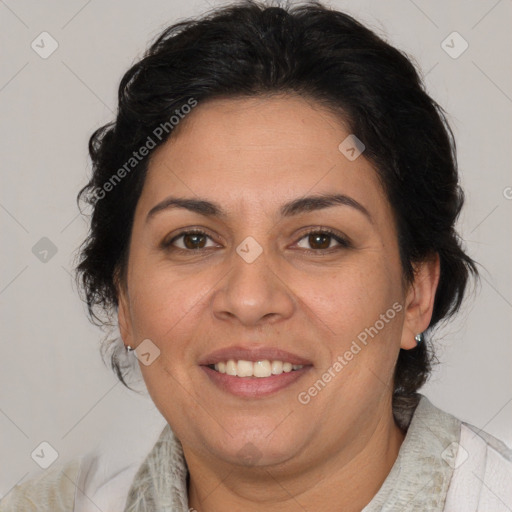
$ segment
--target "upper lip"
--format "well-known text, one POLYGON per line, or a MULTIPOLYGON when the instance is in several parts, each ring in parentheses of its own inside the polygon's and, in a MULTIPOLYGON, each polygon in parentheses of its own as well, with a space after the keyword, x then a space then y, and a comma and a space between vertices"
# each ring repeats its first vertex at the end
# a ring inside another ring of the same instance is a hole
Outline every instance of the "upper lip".
POLYGON ((279 349, 270 347, 254 348, 246 348, 239 346, 234 346, 216 350, 205 356, 199 361, 199 365, 210 365, 231 360, 243 360, 255 362, 265 360, 276 360, 290 363, 296 365, 311 365, 311 362, 295 354, 279 349))

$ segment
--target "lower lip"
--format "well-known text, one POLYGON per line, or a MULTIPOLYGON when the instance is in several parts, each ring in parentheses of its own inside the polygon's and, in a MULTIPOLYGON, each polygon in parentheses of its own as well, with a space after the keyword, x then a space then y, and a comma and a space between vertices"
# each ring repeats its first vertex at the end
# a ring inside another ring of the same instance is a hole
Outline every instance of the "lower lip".
POLYGON ((247 398, 256 398, 268 396, 277 392, 291 385, 295 382, 303 377, 309 370, 312 366, 305 366, 301 369, 267 377, 238 377, 218 372, 206 366, 201 366, 201 368, 212 382, 222 390, 236 396, 247 398))

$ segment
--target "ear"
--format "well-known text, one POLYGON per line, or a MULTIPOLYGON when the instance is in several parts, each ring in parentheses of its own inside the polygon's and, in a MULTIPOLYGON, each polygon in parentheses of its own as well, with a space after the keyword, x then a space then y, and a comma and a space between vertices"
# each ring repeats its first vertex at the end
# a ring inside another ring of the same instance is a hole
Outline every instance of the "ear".
POLYGON ((121 337, 125 345, 129 345, 135 348, 131 318, 130 300, 127 288, 125 284, 120 277, 118 272, 116 270, 114 280, 117 292, 118 304, 118 324, 121 337))
POLYGON ((440 263, 439 256, 436 252, 433 256, 414 266, 414 280, 410 285, 406 296, 404 325, 402 331, 401 348, 408 350, 416 347, 415 336, 426 330, 430 322, 432 315, 435 297, 440 275, 440 263))

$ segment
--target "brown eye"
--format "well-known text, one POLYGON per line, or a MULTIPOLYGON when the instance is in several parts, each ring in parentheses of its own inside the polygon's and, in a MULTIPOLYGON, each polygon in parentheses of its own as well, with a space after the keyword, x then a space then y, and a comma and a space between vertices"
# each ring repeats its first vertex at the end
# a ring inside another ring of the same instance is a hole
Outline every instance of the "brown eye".
POLYGON ((312 231, 303 236, 298 244, 302 248, 311 250, 309 252, 318 252, 330 249, 341 249, 350 247, 349 242, 339 235, 336 234, 329 231, 321 230, 312 231), (333 240, 336 244, 332 244, 333 240), (304 244, 305 242, 306 246, 300 244, 304 244))
POLYGON ((199 231, 187 231, 179 234, 169 241, 162 244, 163 249, 178 249, 192 251, 196 251, 214 246, 214 245, 207 246, 208 240, 212 240, 206 233, 199 231))
POLYGON ((206 243, 206 236, 201 234, 193 233, 191 234, 186 234, 182 236, 184 245, 187 249, 200 249, 204 247, 206 243))
POLYGON ((310 234, 308 237, 308 241, 310 245, 313 249, 325 249, 329 248, 332 236, 325 234, 318 233, 320 234, 310 234))

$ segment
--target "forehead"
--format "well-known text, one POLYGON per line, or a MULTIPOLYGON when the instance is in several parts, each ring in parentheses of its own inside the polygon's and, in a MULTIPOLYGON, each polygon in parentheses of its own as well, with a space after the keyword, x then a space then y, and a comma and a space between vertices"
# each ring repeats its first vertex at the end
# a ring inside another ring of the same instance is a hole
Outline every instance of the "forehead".
POLYGON ((358 200, 376 204, 383 199, 383 192, 372 165, 362 156, 351 162, 339 149, 340 144, 351 135, 349 127, 342 120, 313 101, 297 96, 284 96, 212 100, 199 104, 178 126, 167 142, 155 150, 151 158, 141 201, 146 209, 169 194, 207 196, 220 203, 236 208, 237 203, 254 204, 261 208, 269 208, 271 203, 280 203, 311 193, 329 193, 338 192, 351 195, 358 200))

